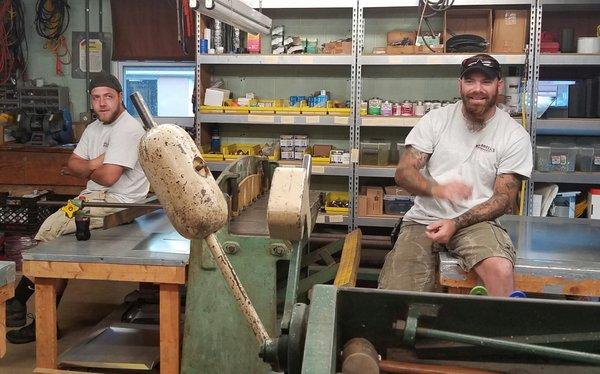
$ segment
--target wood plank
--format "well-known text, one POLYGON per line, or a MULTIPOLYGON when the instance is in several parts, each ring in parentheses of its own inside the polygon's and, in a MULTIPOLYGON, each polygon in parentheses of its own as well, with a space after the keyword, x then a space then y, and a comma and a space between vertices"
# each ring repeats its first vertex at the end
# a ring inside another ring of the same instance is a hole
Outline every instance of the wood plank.
POLYGON ((93 372, 87 371, 83 372, 79 371, 65 370, 55 369, 39 368, 35 368, 33 372, 35 374, 102 374, 98 372, 93 372))
POLYGON ((6 306, 5 301, 14 296, 14 283, 12 282, 0 287, 0 359, 4 356, 6 352, 6 342, 5 338, 6 332, 6 324, 5 326, 6 318, 6 306))
POLYGON ((180 361, 180 286, 172 284, 160 284, 159 296, 160 320, 160 374, 172 374, 179 373, 180 361))
POLYGON ((356 285, 357 274, 360 261, 362 233, 360 229, 356 229, 347 235, 344 242, 339 268, 334 281, 334 285, 340 287, 355 287, 356 285))
POLYGON ((238 191, 239 191, 238 200, 238 210, 242 210, 248 206, 254 201, 255 201, 260 194, 262 177, 258 174, 252 174, 243 179, 239 184, 238 191))
POLYGON ((36 367, 41 368, 56 369, 58 364, 57 323, 56 294, 59 280, 48 278, 35 278, 35 289, 36 331, 36 367))
MULTIPOLYGON (((144 215, 156 210, 161 209, 157 207, 149 208, 133 207, 131 208, 127 208, 109 215, 105 216, 103 220, 103 229, 107 229, 109 228, 118 226, 122 224, 131 222, 136 218, 144 215)), ((141 203, 156 203, 158 198, 154 195, 143 200, 141 203)))
POLYGON ((0 162, 3 166, 0 175, 0 184, 20 184, 43 185, 72 186, 85 186, 85 180, 64 174, 62 171, 66 166, 71 153, 58 153, 41 151, 35 152, 31 151, 3 150, 0 153, 0 162))
POLYGON ((186 280, 186 271, 185 266, 136 265, 113 264, 99 263, 88 263, 45 261, 25 260, 23 263, 23 274, 29 277, 36 277, 70 279, 106 280, 119 281, 145 282, 179 284, 184 284, 186 280))
MULTIPOLYGON (((525 292, 538 293, 547 293, 546 289, 550 288, 555 289, 561 289, 563 294, 567 295, 586 296, 600 296, 600 280, 596 279, 566 279, 562 277, 546 276, 537 276, 515 273, 514 276, 515 289, 525 292)), ((448 287, 470 289, 478 284, 478 278, 475 272, 473 271, 467 275, 467 280, 460 280, 445 278, 440 278, 440 284, 448 287)))

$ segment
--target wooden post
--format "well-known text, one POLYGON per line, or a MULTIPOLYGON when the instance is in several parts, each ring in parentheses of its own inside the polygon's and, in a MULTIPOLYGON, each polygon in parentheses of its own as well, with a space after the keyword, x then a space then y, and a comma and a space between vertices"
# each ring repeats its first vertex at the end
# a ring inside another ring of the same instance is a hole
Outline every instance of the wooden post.
POLYGON ((5 323, 6 319, 6 308, 5 301, 14 296, 14 283, 12 282, 0 287, 0 359, 4 356, 6 352, 6 342, 5 337, 6 331, 6 327, 5 323))
POLYGON ((58 364, 57 331, 57 317, 56 298, 58 279, 48 278, 35 278, 35 294, 36 324, 36 367, 41 368, 56 369, 58 364))
POLYGON ((160 328, 160 374, 174 374, 179 373, 180 357, 180 288, 178 284, 160 284, 160 301, 160 328))

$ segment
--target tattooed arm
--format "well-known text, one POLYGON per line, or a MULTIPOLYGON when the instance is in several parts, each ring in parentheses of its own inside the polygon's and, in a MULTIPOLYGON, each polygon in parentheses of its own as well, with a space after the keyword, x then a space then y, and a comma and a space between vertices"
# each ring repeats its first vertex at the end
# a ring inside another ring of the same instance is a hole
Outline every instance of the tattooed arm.
POLYGON ((494 188, 494 192, 491 198, 484 202, 476 206, 459 216, 453 219, 444 219, 434 222, 427 226, 426 235, 431 239, 436 242, 444 244, 448 242, 455 233, 460 229, 477 223, 496 219, 502 215, 514 212, 516 207, 516 198, 520 188, 520 177, 515 174, 501 174, 496 177, 494 188))
POLYGON ((397 185, 407 190, 414 195, 443 199, 453 201, 469 198, 472 192, 472 188, 459 181, 453 181, 446 184, 439 184, 435 181, 427 178, 421 174, 420 170, 424 168, 431 155, 427 153, 422 152, 411 146, 408 146, 402 156, 395 173, 395 181, 397 185))
POLYGON ((520 177, 516 174, 501 174, 496 177, 494 185, 494 189, 492 197, 486 201, 476 206, 454 219, 457 227, 457 230, 480 222, 493 220, 505 214, 515 213, 516 207, 516 199, 521 186, 520 177))
POLYGON ((424 168, 431 155, 427 153, 422 152, 411 146, 407 146, 400 160, 395 172, 395 181, 397 185, 407 190, 413 194, 420 196, 432 196, 432 187, 438 183, 425 177, 419 171, 424 168))

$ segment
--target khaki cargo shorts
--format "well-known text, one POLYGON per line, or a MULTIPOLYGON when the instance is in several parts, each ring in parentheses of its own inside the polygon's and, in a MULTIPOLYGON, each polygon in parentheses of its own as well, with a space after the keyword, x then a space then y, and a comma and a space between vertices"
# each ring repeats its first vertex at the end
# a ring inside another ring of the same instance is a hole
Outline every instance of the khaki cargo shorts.
POLYGON ((437 264, 437 252, 446 250, 458 258, 460 266, 468 273, 476 264, 489 257, 503 257, 515 264, 516 252, 509 236, 503 228, 493 221, 482 222, 459 230, 445 246, 433 242, 425 235, 426 225, 408 221, 403 223, 397 240, 392 251, 386 255, 385 262, 379 277, 379 288, 413 291, 432 291, 436 289, 435 279, 437 264))
MULTIPOLYGON (((39 241, 49 241, 54 239, 59 236, 72 233, 76 231, 75 218, 68 218, 63 211, 59 209, 45 220, 36 234, 35 239, 39 241)), ((95 229, 103 227, 103 217, 110 214, 117 212, 124 208, 104 208, 92 207, 85 209, 89 209, 90 221, 90 229, 95 229)), ((102 202, 120 202, 120 201, 104 192, 97 191, 80 196, 85 196, 87 201, 102 202)))

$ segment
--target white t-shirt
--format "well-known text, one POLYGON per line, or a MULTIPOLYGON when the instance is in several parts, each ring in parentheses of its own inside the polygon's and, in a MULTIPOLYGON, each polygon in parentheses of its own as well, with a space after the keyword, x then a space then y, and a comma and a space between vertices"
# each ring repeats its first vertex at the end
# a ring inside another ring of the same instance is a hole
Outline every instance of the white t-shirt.
POLYGON ((497 108, 493 117, 488 121, 483 129, 477 132, 470 132, 462 111, 462 101, 433 111, 425 115, 410 132, 404 143, 431 155, 425 168, 421 171, 425 177, 430 178, 441 184, 453 181, 461 181, 473 187, 472 198, 454 203, 428 197, 416 196, 414 205, 406 214, 404 219, 424 224, 429 224, 439 219, 452 219, 464 213, 475 206, 484 202, 491 198, 496 175, 507 173, 515 173, 529 178, 533 167, 532 148, 529 135, 524 128, 505 112, 497 108))
POLYGON ((125 167, 123 173, 117 182, 108 188, 91 180, 87 182, 86 188, 82 194, 94 191, 103 191, 122 202, 136 202, 145 198, 149 189, 149 183, 138 161, 138 149, 140 138, 146 133, 141 124, 125 110, 112 124, 104 124, 98 120, 87 126, 73 153, 87 160, 93 159, 104 153, 104 164, 113 164, 125 167))

